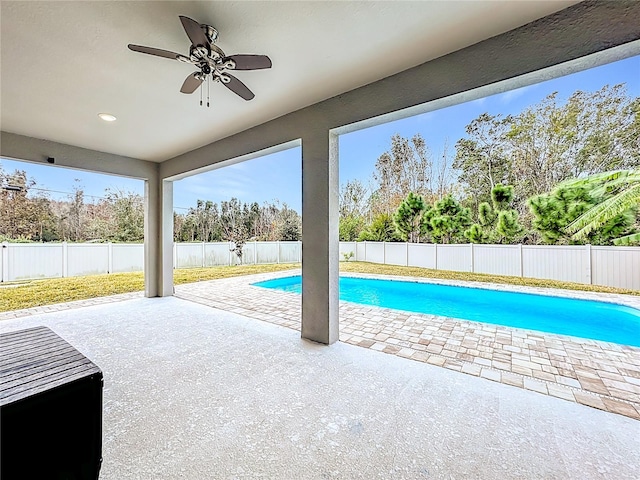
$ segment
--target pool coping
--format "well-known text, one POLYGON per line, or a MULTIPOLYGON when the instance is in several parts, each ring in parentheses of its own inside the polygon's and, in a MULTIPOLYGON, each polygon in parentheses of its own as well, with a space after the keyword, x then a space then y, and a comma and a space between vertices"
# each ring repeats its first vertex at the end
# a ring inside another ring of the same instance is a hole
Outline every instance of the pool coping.
MULTIPOLYGON (((490 324, 364 305, 340 300, 340 341, 461 372, 563 399, 640 420, 640 348, 593 340, 490 324)), ((285 271, 208 281, 177 286, 176 295, 182 298, 300 331, 301 295, 252 285, 256 282, 299 275, 300 269, 285 271)), ((342 276, 485 288, 602 301, 640 308, 640 299, 630 295, 575 291, 475 282, 355 273, 349 272, 342 276)))

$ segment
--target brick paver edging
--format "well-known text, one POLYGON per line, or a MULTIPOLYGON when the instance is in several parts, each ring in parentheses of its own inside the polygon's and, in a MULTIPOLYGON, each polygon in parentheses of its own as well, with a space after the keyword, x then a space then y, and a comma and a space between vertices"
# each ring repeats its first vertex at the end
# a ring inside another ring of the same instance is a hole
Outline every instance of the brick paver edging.
MULTIPOLYGON (((546 333, 376 307, 340 301, 340 340, 347 343, 431 364, 563 399, 640 420, 640 348, 546 333)), ((290 271, 210 281, 177 286, 176 295, 185 299, 300 331, 301 295, 251 286, 257 281, 300 274, 299 270, 290 271)), ((396 279, 546 294, 621 303, 640 309, 640 299, 630 296, 454 281, 431 280, 411 277, 392 277, 396 279)), ((381 275, 349 274, 357 277, 391 279, 381 275)))

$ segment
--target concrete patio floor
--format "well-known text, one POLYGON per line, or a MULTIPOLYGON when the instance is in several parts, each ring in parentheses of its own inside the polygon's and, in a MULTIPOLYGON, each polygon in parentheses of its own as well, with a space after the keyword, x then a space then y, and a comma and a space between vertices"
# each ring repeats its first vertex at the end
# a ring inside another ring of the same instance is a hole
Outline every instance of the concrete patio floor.
POLYGON ((39 325, 49 326, 102 368, 105 376, 103 465, 101 479, 148 478, 281 478, 285 479, 376 478, 616 478, 636 478, 640 467, 640 421, 443 368, 342 343, 327 347, 301 340, 296 331, 176 298, 147 299, 143 298, 10 319, 0 323, 3 332, 39 325))

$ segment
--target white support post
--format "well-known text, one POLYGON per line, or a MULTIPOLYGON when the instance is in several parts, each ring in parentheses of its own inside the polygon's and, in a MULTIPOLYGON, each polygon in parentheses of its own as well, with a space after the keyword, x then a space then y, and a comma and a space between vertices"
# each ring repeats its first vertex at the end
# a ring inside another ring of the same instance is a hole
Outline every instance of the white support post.
POLYGON ((68 276, 68 245, 66 241, 62 241, 62 277, 65 278, 68 276))
POLYGON ((586 247, 587 261, 587 269, 586 276, 588 283, 589 284, 593 284, 592 267, 592 251, 591 244, 588 244, 584 247, 586 247))
POLYGON ((278 240, 276 241, 277 253, 277 264, 280 264, 280 241, 278 240))
POLYGON ((257 242, 258 241, 254 240, 254 264, 257 265, 257 242))
POLYGON ((108 262, 107 273, 109 274, 113 273, 113 244, 109 241, 107 245, 108 249, 108 262))
POLYGON ((382 242, 383 246, 383 261, 382 263, 386 265, 386 242, 384 241, 382 242))
POLYGON ((205 265, 205 243, 203 240, 201 248, 201 265, 204 269, 205 265))
POLYGON ((145 180, 144 236, 144 258, 145 298, 170 296, 174 294, 173 275, 175 257, 173 231, 173 182, 163 180, 156 174, 145 180))
POLYGON ((365 255, 364 261, 367 262, 367 242, 365 239, 364 244, 364 257, 365 255))
POLYGON ((229 266, 232 266, 234 252, 232 250, 232 243, 233 242, 229 241, 228 246, 229 255, 228 256, 229 262, 229 266))
POLYGON ((338 136, 331 132, 320 129, 308 133, 302 140, 302 234, 303 238, 302 253, 302 313, 301 332, 302 338, 325 344, 331 344, 337 341, 339 336, 339 255, 338 214, 339 192, 338 169, 338 136))

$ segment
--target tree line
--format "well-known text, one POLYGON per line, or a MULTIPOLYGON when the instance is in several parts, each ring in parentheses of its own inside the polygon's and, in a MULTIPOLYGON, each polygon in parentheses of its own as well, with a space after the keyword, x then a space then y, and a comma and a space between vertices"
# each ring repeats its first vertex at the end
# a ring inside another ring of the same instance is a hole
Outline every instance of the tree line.
POLYGON ((265 202, 261 206, 257 202, 249 203, 243 203, 233 197, 230 201, 222 201, 219 205, 211 201, 197 200, 195 207, 189 208, 186 214, 174 213, 174 240, 179 241, 201 241, 208 242, 223 241, 244 242, 248 240, 267 241, 297 241, 301 239, 301 218, 299 214, 285 203, 281 205, 278 201, 265 202))
MULTIPOLYGON (((96 201, 88 201, 83 188, 77 183, 65 200, 51 200, 46 191, 39 188, 33 179, 29 179, 24 171, 5 172, 0 165, 0 241, 46 242, 53 241, 87 242, 141 242, 144 238, 144 200, 142 196, 131 192, 107 189, 104 196, 96 201)), ((301 219, 299 214, 285 204, 280 205, 278 201, 266 202, 262 205, 255 203, 247 204, 233 198, 219 204, 209 201, 199 200, 183 214, 174 212, 174 241, 200 242, 231 241, 241 245, 250 239, 261 240, 301 240, 301 219)))
POLYGON ((516 115, 481 114, 465 127, 465 136, 456 142, 451 153, 447 142, 439 153, 434 155, 419 132, 411 138, 393 135, 389 149, 378 158, 368 187, 356 179, 342 186, 340 194, 340 240, 360 240, 453 243, 605 244, 637 242, 640 223, 638 215, 640 151, 640 98, 629 98, 625 85, 621 84, 591 92, 576 91, 562 104, 556 92, 516 115))
POLYGON ((31 242, 68 241, 75 242, 96 241, 131 242, 143 241, 144 233, 144 204, 142 196, 117 190, 106 189, 104 197, 95 202, 88 202, 82 187, 76 184, 66 200, 53 200, 49 198, 46 191, 39 188, 33 179, 29 179, 24 171, 17 170, 12 173, 5 172, 0 165, 0 240, 31 242))

